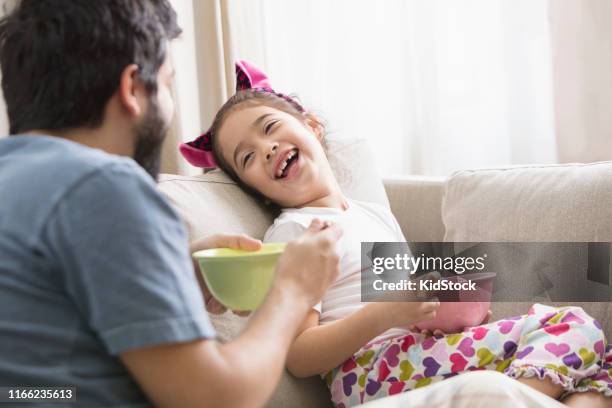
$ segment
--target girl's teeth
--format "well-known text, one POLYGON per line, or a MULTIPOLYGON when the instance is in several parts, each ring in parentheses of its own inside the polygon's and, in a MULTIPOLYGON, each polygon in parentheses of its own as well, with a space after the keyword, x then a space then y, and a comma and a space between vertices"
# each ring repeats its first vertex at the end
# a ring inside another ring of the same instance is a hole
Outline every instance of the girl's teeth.
POLYGON ((296 153, 295 151, 291 151, 281 165, 278 171, 277 172, 277 177, 281 177, 283 172, 286 167, 288 162, 296 153))

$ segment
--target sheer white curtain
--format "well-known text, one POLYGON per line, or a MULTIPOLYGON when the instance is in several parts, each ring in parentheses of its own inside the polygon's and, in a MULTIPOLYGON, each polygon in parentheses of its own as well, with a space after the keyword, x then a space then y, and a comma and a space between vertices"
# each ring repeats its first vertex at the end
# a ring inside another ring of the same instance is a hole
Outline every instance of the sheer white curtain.
MULTIPOLYGON (((164 151, 164 172, 197 173, 177 155, 176 143, 191 139, 208 126, 214 113, 233 90, 233 61, 239 58, 248 59, 265 69, 279 90, 298 93, 307 106, 320 113, 329 123, 329 130, 342 136, 369 138, 379 169, 385 174, 401 173, 445 175, 455 169, 492 165, 553 162, 557 160, 554 132, 550 45, 547 0, 211 0, 172 0, 185 32, 182 39, 172 48, 177 73, 176 88, 177 116, 164 151)), ((0 136, 8 132, 4 104, 0 97, 0 136)))
POLYGON ((612 15, 612 0, 550 0, 553 47, 553 65, 556 108, 555 112, 559 157, 560 161, 564 162, 612 160, 612 116, 610 112, 612 104, 612 25, 610 19, 612 15))
MULTIPOLYGON (((296 92, 308 107, 313 108, 329 121, 328 129, 342 136, 368 138, 373 147, 378 167, 383 174, 415 174, 446 175, 456 169, 496 165, 556 162, 550 46, 547 0, 308 0, 258 0, 262 21, 242 21, 260 36, 236 39, 245 43, 240 48, 263 42, 263 53, 256 62, 265 68, 277 88, 285 92, 296 92)), ((241 1, 229 1, 231 7, 239 7, 241 1)))

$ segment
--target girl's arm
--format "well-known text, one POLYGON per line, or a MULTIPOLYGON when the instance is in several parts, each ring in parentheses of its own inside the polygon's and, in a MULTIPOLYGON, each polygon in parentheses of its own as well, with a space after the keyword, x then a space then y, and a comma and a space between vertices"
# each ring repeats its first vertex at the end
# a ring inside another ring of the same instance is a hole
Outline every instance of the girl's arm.
POLYGON ((287 362, 287 368, 295 377, 306 377, 324 373, 342 364, 369 341, 393 327, 402 326, 434 318, 439 302, 389 302, 369 303, 358 311, 342 319, 326 325, 319 325, 319 313, 315 310, 309 311, 289 351, 287 362))

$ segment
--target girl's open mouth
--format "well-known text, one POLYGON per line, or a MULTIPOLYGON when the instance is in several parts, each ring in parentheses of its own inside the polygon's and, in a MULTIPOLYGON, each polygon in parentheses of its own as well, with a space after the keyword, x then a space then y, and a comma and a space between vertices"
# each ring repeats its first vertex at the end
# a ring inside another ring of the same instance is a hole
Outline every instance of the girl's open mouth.
POLYGON ((287 178, 287 176, 294 173, 293 169, 294 170, 297 166, 298 161, 299 157, 299 152, 297 148, 293 148, 285 156, 283 160, 278 164, 275 174, 275 179, 282 179, 287 178))

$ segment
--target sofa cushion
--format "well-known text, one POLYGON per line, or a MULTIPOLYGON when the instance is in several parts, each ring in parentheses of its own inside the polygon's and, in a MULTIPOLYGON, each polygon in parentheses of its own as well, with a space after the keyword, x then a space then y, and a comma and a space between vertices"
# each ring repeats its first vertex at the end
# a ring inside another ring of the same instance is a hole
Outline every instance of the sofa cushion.
POLYGON ((581 241, 612 241, 612 161, 602 163, 517 167, 462 171, 454 173, 447 182, 442 211, 446 230, 445 241, 515 241, 519 242, 538 241, 581 241))
POLYGON ((442 177, 412 176, 397 176, 384 179, 385 189, 390 202, 392 212, 395 216, 407 240, 417 242, 439 242, 443 240, 445 231, 441 215, 441 204, 446 179, 442 177))
MULTIPOLYGON (((612 162, 601 163, 535 166, 526 166, 460 171, 453 174, 447 182, 442 207, 442 215, 445 228, 445 242, 497 242, 501 241, 518 242, 586 242, 593 241, 612 242, 612 162)), ((582 307, 604 324, 608 337, 612 339, 612 321, 610 317, 609 303, 573 303, 582 307)), ((525 313, 530 303, 512 302, 497 302, 492 305, 495 318, 525 313)), ((547 262, 556 262, 548 257, 547 262)))
MULTIPOLYGON (((196 176, 160 175, 159 189, 166 195, 186 223, 191 240, 219 232, 236 233, 246 233, 257 238, 263 238, 264 233, 273 220, 272 215, 263 204, 258 202, 244 192, 222 172, 217 170, 196 176)), ((344 193, 350 198, 378 203, 388 207, 389 203, 380 177, 375 170, 372 162, 370 149, 364 140, 344 139, 328 140, 328 156, 335 175, 344 193)), ((320 378, 297 379, 286 372, 282 377, 281 382, 268 406, 275 407, 320 407, 331 406, 331 401, 326 387, 320 378)), ((236 336, 248 320, 228 312, 219 316, 210 315, 220 340, 226 341, 236 336)))
POLYGON ((159 188, 165 194, 186 224, 189 234, 190 240, 221 232, 234 233, 246 233, 257 238, 261 238, 272 221, 272 214, 268 212, 264 206, 245 193, 221 171, 214 171, 206 174, 196 176, 160 175, 159 188))

